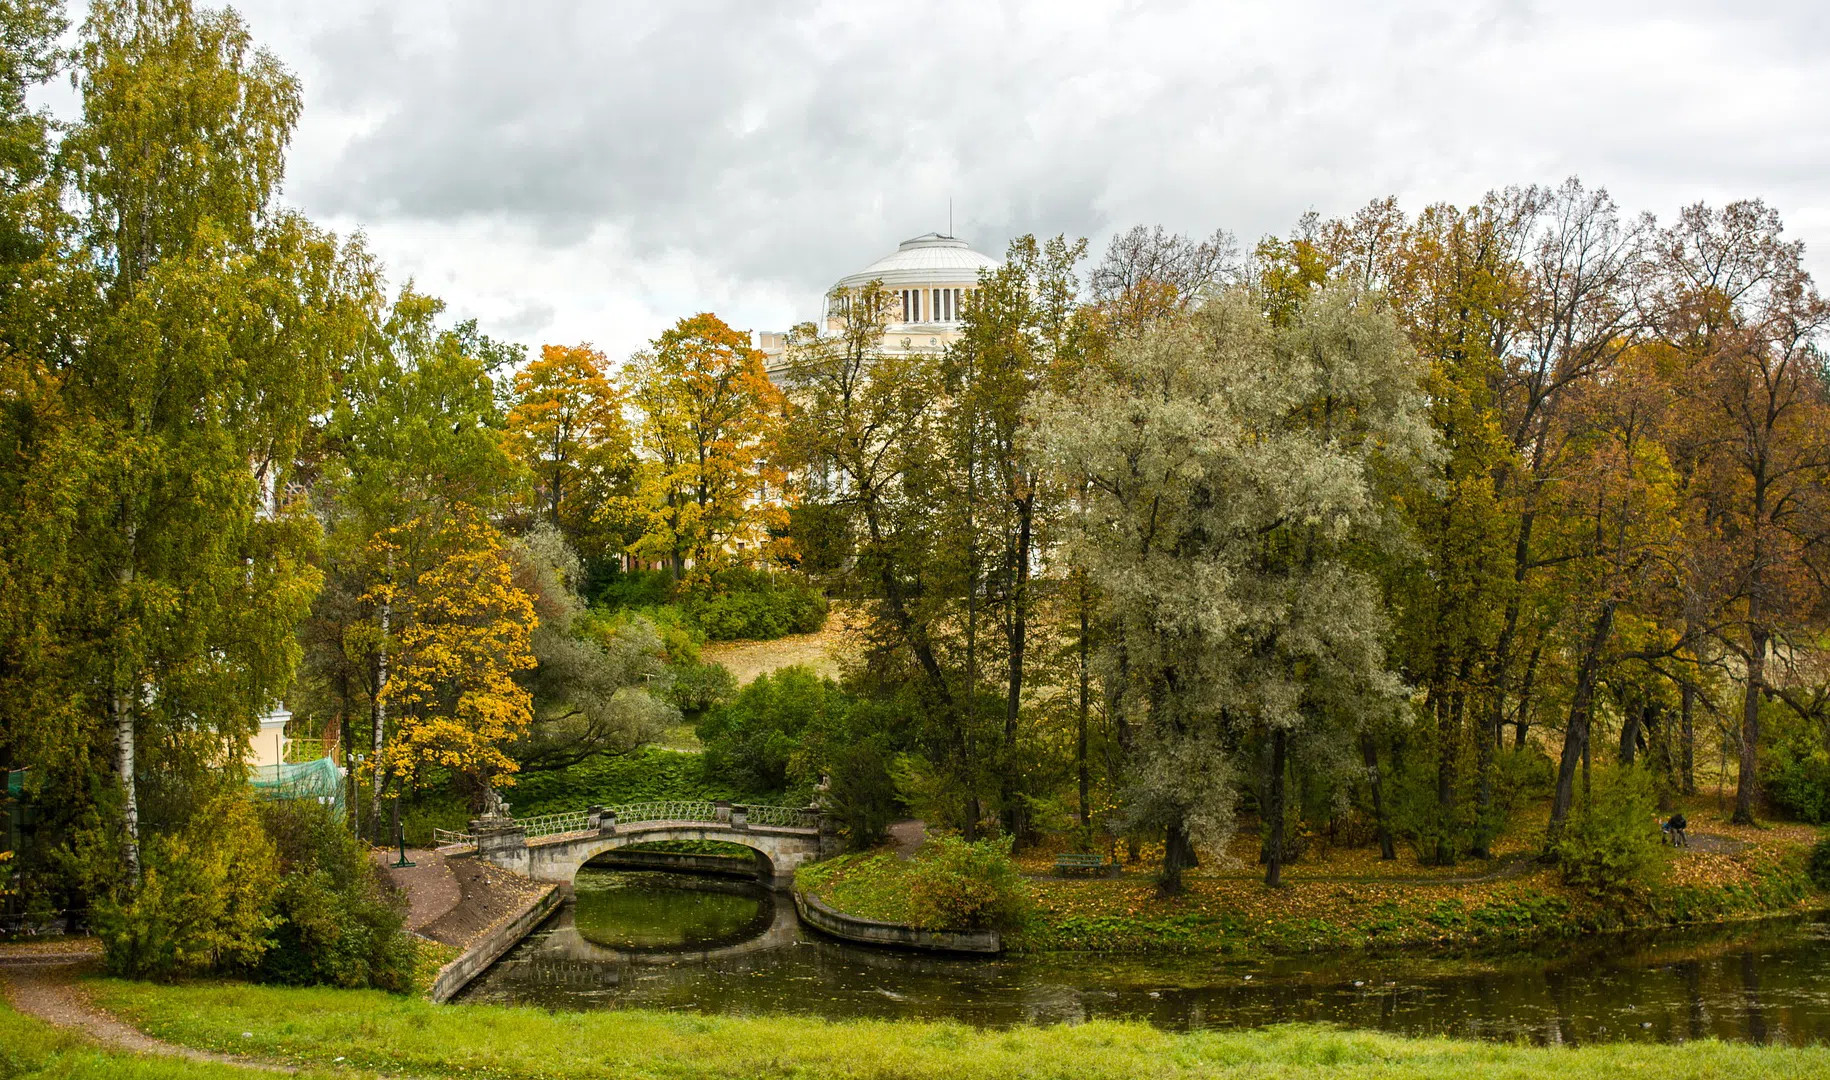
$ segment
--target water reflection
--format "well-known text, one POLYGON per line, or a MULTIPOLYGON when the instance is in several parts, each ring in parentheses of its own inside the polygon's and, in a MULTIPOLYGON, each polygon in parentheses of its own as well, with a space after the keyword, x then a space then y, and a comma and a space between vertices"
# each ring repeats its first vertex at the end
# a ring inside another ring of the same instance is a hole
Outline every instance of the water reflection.
POLYGON ((583 941, 617 950, 696 949, 755 937, 769 926, 775 906, 770 891, 751 881, 650 872, 615 871, 586 866, 577 875, 575 900, 563 913, 583 941))
POLYGON ((1248 963, 1209 958, 1114 958, 1073 954, 985 959, 912 954, 843 945, 799 927, 790 905, 751 889, 753 908, 739 908, 730 884, 650 877, 644 882, 623 882, 621 899, 598 897, 596 885, 582 879, 577 906, 564 909, 475 984, 465 999, 574 1009, 622 1006, 737 1014, 800 1013, 827 1017, 950 1018, 987 1027, 1129 1018, 1172 1029, 1318 1021, 1406 1034, 1562 1043, 1633 1040, 1669 1042, 1703 1038, 1792 1043, 1830 1041, 1830 924, 1815 920, 1709 935, 1601 939, 1545 957, 1319 957, 1248 963), (670 950, 651 943, 676 932, 681 942, 670 950), (612 913, 625 913, 629 921, 611 926, 612 913))

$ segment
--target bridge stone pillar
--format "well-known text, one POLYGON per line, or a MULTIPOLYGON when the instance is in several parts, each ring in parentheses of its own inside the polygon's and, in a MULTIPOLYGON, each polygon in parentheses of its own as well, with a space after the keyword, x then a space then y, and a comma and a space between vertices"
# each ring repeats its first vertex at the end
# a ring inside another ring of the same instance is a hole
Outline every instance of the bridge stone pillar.
POLYGON ((838 830, 838 824, 835 818, 823 808, 816 805, 808 808, 816 818, 818 829, 818 859, 823 860, 835 857, 841 853, 842 845, 838 830))
POLYGON ((470 827, 477 840, 477 857, 494 865, 525 875, 529 873, 530 860, 524 827, 509 819, 488 817, 471 820, 470 827))

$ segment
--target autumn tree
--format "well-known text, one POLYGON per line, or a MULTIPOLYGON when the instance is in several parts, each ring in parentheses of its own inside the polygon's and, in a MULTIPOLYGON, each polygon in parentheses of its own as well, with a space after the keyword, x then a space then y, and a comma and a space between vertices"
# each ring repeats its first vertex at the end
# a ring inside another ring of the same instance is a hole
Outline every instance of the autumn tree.
MULTIPOLYGON (((505 452, 489 367, 477 340, 438 323, 444 304, 408 286, 384 313, 376 313, 360 350, 345 365, 337 397, 321 436, 324 455, 313 487, 327 525, 327 582, 301 635, 309 648, 303 714, 314 713, 337 728, 339 742, 353 753, 363 745, 370 760, 381 757, 390 729, 385 687, 390 678, 391 653, 405 616, 392 610, 392 597, 447 556, 442 547, 455 514, 489 515, 501 508, 518 483, 518 465, 505 452)), ((378 838, 386 770, 369 769, 371 829, 378 838)))
POLYGON ((640 455, 634 496, 618 500, 609 512, 633 523, 636 538, 628 547, 635 557, 666 562, 676 579, 685 577, 689 565, 700 575, 728 562, 750 563, 760 556, 786 521, 785 474, 774 461, 784 402, 765 371, 763 357, 743 334, 710 313, 682 319, 632 359, 625 375, 631 402, 641 411, 635 437, 640 455))
POLYGON ((1033 573, 1066 489, 1045 474, 1026 440, 1036 397, 1066 368, 1076 367, 1080 338, 1075 309, 1078 284, 1074 268, 1084 255, 1086 242, 1057 237, 1042 243, 1027 235, 1011 242, 1003 265, 983 273, 964 314, 959 337, 947 350, 938 371, 950 391, 941 423, 949 436, 947 516, 958 536, 953 545, 967 553, 965 610, 966 694, 975 700, 979 676, 978 620, 989 616, 998 633, 1002 663, 994 684, 1001 692, 1001 722, 993 737, 999 818, 1006 833, 1022 835, 1023 771, 1035 755, 1025 755, 1019 743, 1037 596, 1033 573))
POLYGON ((1808 555, 1826 541, 1826 489, 1830 482, 1830 404, 1822 342, 1830 311, 1802 264, 1803 244, 1783 240, 1779 214, 1755 200, 1712 210, 1699 204, 1685 209, 1677 223, 1659 236, 1658 285, 1653 299, 1659 335, 1687 361, 1684 399, 1691 422, 1682 457, 1693 472, 1691 521, 1712 549, 1711 573, 1696 583, 1709 594, 1716 640, 1741 662, 1743 685, 1739 727, 1739 769, 1734 820, 1752 822, 1757 798, 1761 701, 1780 695, 1767 671, 1773 645, 1799 632, 1818 611, 1819 586, 1808 555))
POLYGON ((543 345, 540 357, 514 373, 511 404, 506 413, 506 439, 509 453, 526 467, 536 489, 539 512, 562 530, 572 544, 595 551, 607 545, 586 540, 594 530, 595 509, 618 493, 633 468, 631 434, 623 413, 623 397, 606 374, 604 355, 585 344, 573 346, 543 345))
POLYGON ((948 631, 962 607, 969 556, 943 526, 949 443, 943 421, 939 359, 928 353, 884 347, 884 334, 892 319, 892 295, 875 282, 859 288, 836 290, 829 298, 829 310, 840 312, 838 333, 821 334, 809 323, 796 328, 790 339, 786 377, 797 416, 784 435, 789 458, 807 478, 809 499, 834 516, 848 542, 843 584, 865 601, 863 635, 868 680, 888 697, 901 688, 928 722, 922 749, 930 757, 948 762, 961 809, 957 825, 972 835, 981 814, 974 767, 981 750, 977 725, 970 723, 961 635, 948 631))
MULTIPOLYGON (((372 765, 407 787, 431 768, 445 769, 462 778, 477 805, 488 791, 511 784, 519 766, 507 751, 532 723, 532 698, 515 676, 535 666, 530 644, 536 621, 532 597, 514 583, 514 561, 495 529, 469 515, 459 514, 443 526, 438 547, 444 556, 416 579, 401 585, 382 580, 373 587, 373 603, 395 611, 402 617, 390 677, 376 695, 394 717, 395 731, 372 765)), ((381 535, 379 545, 394 545, 404 530, 381 535)))

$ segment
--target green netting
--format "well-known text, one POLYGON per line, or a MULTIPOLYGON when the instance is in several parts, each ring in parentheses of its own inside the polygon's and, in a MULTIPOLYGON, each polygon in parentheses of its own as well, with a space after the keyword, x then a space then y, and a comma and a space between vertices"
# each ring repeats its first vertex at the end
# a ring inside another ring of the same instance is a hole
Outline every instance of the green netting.
POLYGON ((308 762, 259 766, 251 770, 250 784, 257 798, 278 800, 312 798, 331 806, 340 816, 344 809, 344 772, 329 756, 308 762))

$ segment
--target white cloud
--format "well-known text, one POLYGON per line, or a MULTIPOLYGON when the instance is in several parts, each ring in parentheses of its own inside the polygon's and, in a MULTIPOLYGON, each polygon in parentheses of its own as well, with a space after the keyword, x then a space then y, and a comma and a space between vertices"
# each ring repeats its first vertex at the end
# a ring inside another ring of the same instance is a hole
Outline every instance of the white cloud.
POLYGON ((1288 228, 1304 209, 1346 214, 1373 197, 1395 192, 1413 209, 1435 198, 1469 203, 1490 187, 1581 177, 1611 190, 1624 209, 1670 216, 1682 203, 1759 195, 1780 208, 1819 266, 1830 237, 1830 116, 1820 107, 1827 18, 1811 5, 1500 3, 985 4, 858 5, 491 3, 410 4, 260 0, 239 5, 257 35, 304 77, 308 103, 294 153, 288 197, 331 226, 362 225, 398 280, 411 276, 492 331, 537 343, 586 339, 621 355, 684 314, 714 309, 738 326, 782 327, 815 311, 822 287, 914 234, 943 226, 951 197, 959 233, 994 253, 1015 232, 1105 235, 1139 221, 1199 232, 1226 226, 1247 239, 1288 228))

